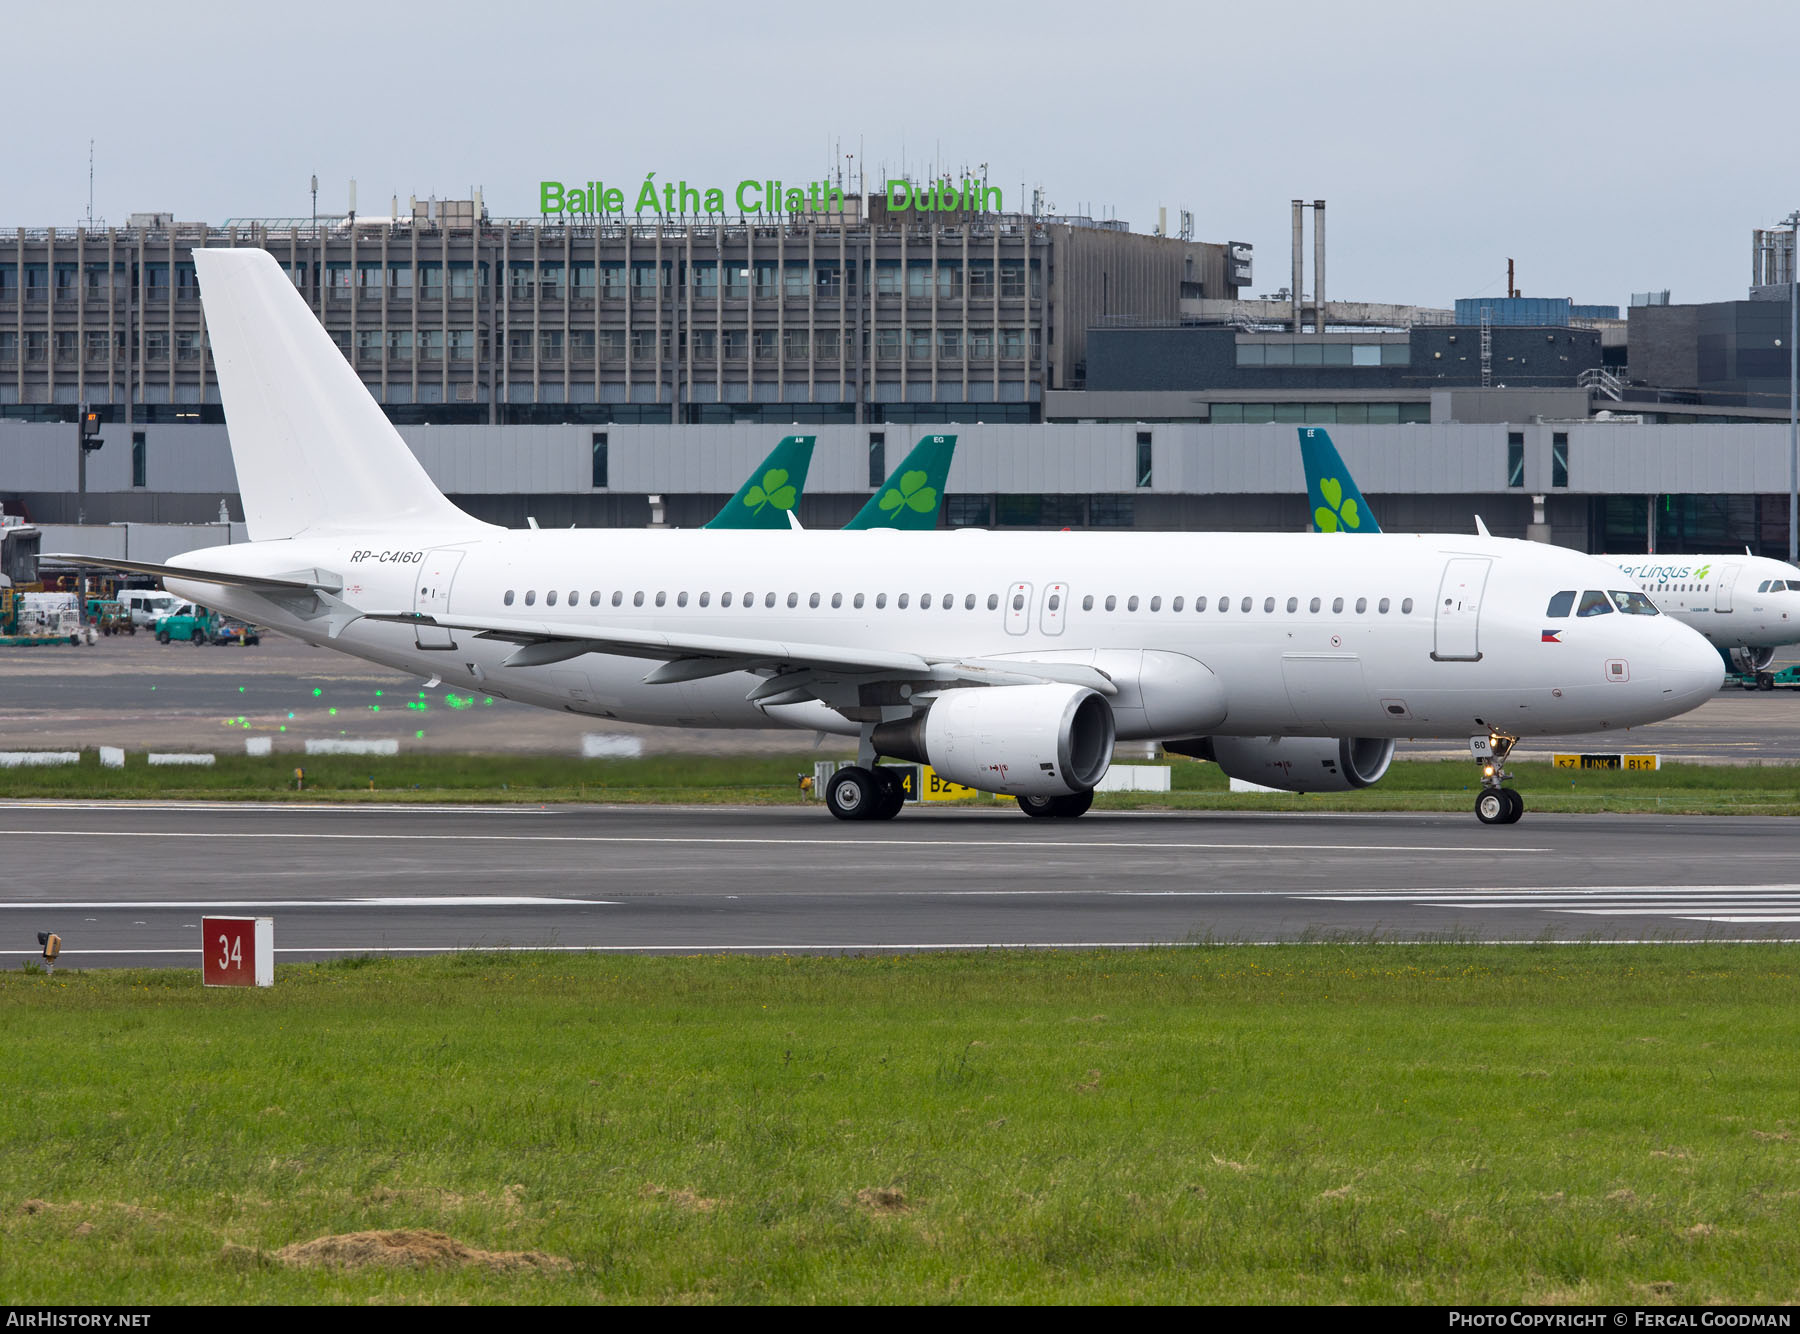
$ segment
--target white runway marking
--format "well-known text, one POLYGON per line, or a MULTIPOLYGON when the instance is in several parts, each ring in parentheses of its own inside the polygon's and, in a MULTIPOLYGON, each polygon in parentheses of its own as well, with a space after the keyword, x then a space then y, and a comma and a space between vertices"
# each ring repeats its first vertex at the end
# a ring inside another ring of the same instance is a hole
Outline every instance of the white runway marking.
POLYGON ((1758 885, 1689 885, 1586 887, 1348 892, 1296 896, 1315 901, 1345 903, 1386 903, 1462 909, 1525 909, 1593 917, 1662 916, 1680 920, 1740 924, 1800 922, 1800 884, 1785 883, 1758 885))
POLYGON ((175 909, 191 910, 360 907, 469 907, 618 906, 617 901, 524 896, 418 896, 333 899, 129 901, 0 901, 0 909, 59 910, 116 910, 175 909))

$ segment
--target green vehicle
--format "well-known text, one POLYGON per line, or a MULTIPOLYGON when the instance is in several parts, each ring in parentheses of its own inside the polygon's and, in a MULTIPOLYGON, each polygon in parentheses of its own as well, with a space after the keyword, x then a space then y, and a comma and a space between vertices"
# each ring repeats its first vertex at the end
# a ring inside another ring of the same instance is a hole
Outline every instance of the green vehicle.
POLYGON ((189 641, 199 646, 214 639, 217 623, 214 613, 196 604, 183 602, 174 611, 155 622, 155 634, 159 643, 166 644, 172 641, 189 641))

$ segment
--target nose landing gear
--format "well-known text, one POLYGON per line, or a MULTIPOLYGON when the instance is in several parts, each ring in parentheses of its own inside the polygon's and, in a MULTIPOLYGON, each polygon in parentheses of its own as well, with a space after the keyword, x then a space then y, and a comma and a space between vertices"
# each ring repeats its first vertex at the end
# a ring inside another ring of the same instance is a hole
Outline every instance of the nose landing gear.
POLYGON ((1524 801, 1516 790, 1504 786, 1505 781, 1513 776, 1505 770, 1504 763, 1518 741, 1517 737, 1494 730, 1483 736, 1471 738, 1470 750, 1481 767, 1482 789, 1475 800, 1475 813, 1481 822, 1487 824, 1509 824, 1517 822, 1524 812, 1524 801))

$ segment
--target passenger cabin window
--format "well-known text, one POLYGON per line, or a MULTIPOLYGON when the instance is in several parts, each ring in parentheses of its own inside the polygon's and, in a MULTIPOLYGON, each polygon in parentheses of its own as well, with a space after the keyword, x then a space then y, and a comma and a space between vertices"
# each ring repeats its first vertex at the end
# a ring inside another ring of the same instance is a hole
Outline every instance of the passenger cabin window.
POLYGON ((589 606, 596 607, 600 606, 602 599, 602 593, 598 590, 593 590, 589 596, 589 606))
POLYGON ((1640 591, 1620 591, 1614 590, 1611 594, 1614 603, 1620 612, 1629 615, 1643 615, 1654 616, 1660 614, 1651 599, 1640 591))
POLYGON ((536 595, 535 590, 527 590, 525 597, 525 605, 530 606, 534 605, 536 600, 536 595))
POLYGON ((1240 608, 1242 612, 1247 613, 1252 610, 1253 600, 1250 596, 1246 596, 1241 599, 1240 608))
POLYGON ((1379 614, 1386 614, 1389 612, 1391 603, 1389 598, 1384 597, 1379 600, 1377 609, 1379 614))
POLYGON ((509 606, 513 605, 515 598, 514 591, 509 589, 505 592, 503 600, 504 605, 509 606))
POLYGON ((1613 610, 1613 605, 1605 593, 1593 589, 1583 592, 1577 611, 1577 617, 1586 617, 1610 614, 1613 610))
POLYGON ((547 592, 545 601, 547 606, 556 606, 558 599, 558 591, 553 589, 547 592))
POLYGON ((1204 595, 1196 597, 1194 604, 1194 609, 1197 613, 1206 612, 1208 604, 1208 598, 1204 595))
POLYGON ((1400 610, 1402 614, 1409 614, 1413 611, 1414 600, 1411 598, 1405 598, 1402 602, 1400 610))
MULTIPOLYGON (((987 609, 990 611, 997 610, 999 603, 999 595, 995 594, 989 594, 987 601, 987 609)), ((1091 609, 1092 605, 1092 597, 1090 596, 1084 600, 1084 609, 1091 609)))
POLYGON ((1344 608, 1344 600, 1341 596, 1333 599, 1332 608, 1333 614, 1341 614, 1344 608))
POLYGON ((1286 607, 1287 612, 1291 614, 1298 610, 1298 599, 1295 597, 1288 597, 1286 607))
POLYGON ((623 600, 623 590, 615 590, 611 597, 611 606, 618 607, 622 606, 623 600))
POLYGON ((1367 608, 1367 601, 1366 597, 1359 597, 1355 604, 1355 613, 1360 614, 1366 613, 1367 608))

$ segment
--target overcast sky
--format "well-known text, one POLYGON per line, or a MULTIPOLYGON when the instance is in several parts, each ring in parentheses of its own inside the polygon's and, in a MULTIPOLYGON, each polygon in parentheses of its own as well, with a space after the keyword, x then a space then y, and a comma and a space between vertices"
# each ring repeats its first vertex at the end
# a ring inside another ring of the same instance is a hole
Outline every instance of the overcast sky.
POLYGON ((96 140, 94 215, 116 224, 132 211, 169 210, 185 221, 307 214, 309 175, 319 174, 321 212, 341 212, 353 176, 362 213, 385 213, 390 195, 465 197, 478 184, 493 215, 535 214, 540 179, 603 180, 634 192, 646 174, 729 188, 742 179, 823 177, 837 154, 861 153, 874 170, 986 167, 1015 209, 1021 184, 1043 187, 1057 211, 1115 215, 1148 232, 1160 206, 1194 211, 1198 239, 1253 243, 1259 294, 1287 283, 1290 198, 1328 200, 1327 296, 1435 304, 1502 291, 1508 255, 1525 294, 1625 305, 1632 291, 1670 287, 1677 302, 1740 298, 1749 280, 1749 233, 1799 208, 1800 6, 1776 2, 1460 3, 1136 3, 846 3, 512 4, 163 6, 10 7, 1 30, 8 55, 0 226, 75 225, 88 209, 88 140, 96 140))

